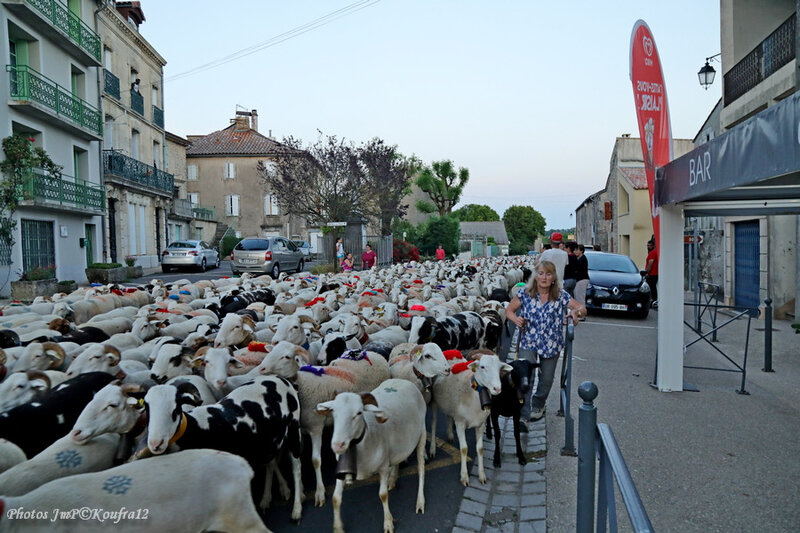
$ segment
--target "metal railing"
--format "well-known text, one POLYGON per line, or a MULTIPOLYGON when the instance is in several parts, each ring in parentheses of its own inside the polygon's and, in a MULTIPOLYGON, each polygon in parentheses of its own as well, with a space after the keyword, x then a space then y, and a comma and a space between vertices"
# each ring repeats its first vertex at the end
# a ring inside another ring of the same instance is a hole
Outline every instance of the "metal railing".
POLYGON ((46 106, 59 116, 67 119, 71 122, 98 135, 102 135, 102 121, 100 111, 78 97, 73 95, 71 91, 65 88, 28 66, 20 65, 7 65, 6 70, 9 74, 11 98, 17 100, 32 100, 46 106))
POLYGON ((579 387, 578 394, 584 402, 579 408, 579 439, 576 532, 581 533, 588 533, 596 531, 605 532, 607 526, 611 533, 618 531, 614 484, 615 478, 634 531, 638 533, 650 533, 654 530, 611 429, 607 424, 597 424, 597 410, 593 402, 598 394, 598 387, 593 382, 584 382, 579 387), (595 530, 595 472, 598 459, 600 463, 598 477, 596 526, 595 530))
POLYGON ((131 101, 130 106, 131 110, 137 112, 140 116, 144 117, 144 103, 143 96, 138 92, 134 90, 130 90, 130 99, 131 101))
POLYGON ((120 100, 121 96, 120 89, 120 79, 107 69, 104 69, 104 92, 118 100, 120 100))
POLYGON ((174 186, 174 176, 114 150, 103 150, 103 165, 105 174, 119 177, 143 185, 151 187, 168 192, 172 195, 174 186))
POLYGON ((153 119, 153 123, 160 128, 164 130, 164 114, 163 110, 154 105, 152 107, 153 119))
POLYGON ((32 6, 38 11, 54 26, 66 34, 74 43, 94 57, 97 61, 101 61, 101 40, 98 34, 91 29, 80 17, 70 11, 63 3, 56 0, 25 0, 26 3, 32 6))
POLYGON ((50 205, 56 203, 62 206, 68 206, 80 209, 89 209, 97 211, 103 211, 105 207, 105 193, 102 187, 98 185, 92 185, 63 174, 59 177, 51 176, 41 169, 32 169, 30 175, 23 178, 22 183, 23 199, 44 205, 50 205))
MULTIPOLYGON (((370 244, 377 255, 377 266, 382 267, 391 266, 393 262, 393 235, 373 236, 366 236, 366 240, 362 239, 361 235, 354 236, 346 234, 342 234, 343 242, 343 246, 346 253, 353 253, 354 267, 360 270, 362 267, 362 253, 366 244, 370 244)), ((333 237, 329 234, 319 239, 319 249, 317 253, 318 260, 323 264, 333 263, 336 259, 335 254, 335 247, 333 237)))
POLYGON ((192 212, 195 219, 199 220, 212 221, 217 221, 216 212, 215 207, 201 206, 196 206, 192 208, 192 212))
POLYGON ((574 420, 571 414, 571 394, 572 378, 571 374, 572 366, 572 357, 574 333, 574 325, 571 319, 568 319, 568 323, 566 329, 564 354, 561 367, 561 379, 560 406, 557 415, 565 418, 565 443, 561 450, 561 455, 568 456, 577 456, 574 443, 574 420))
POLYGON ((171 213, 175 215, 188 218, 194 218, 192 202, 187 199, 174 198, 171 209, 171 213))
POLYGON ((697 307, 695 307, 695 324, 694 328, 697 332, 701 332, 704 324, 712 327, 713 332, 712 335, 712 342, 718 342, 716 326, 718 315, 718 309, 708 307, 721 300, 722 290, 721 285, 704 282, 698 282, 697 285, 698 290, 695 295, 697 307), (708 320, 703 319, 708 312, 708 320))
POLYGON ((796 12, 792 15, 724 75, 724 104, 726 107, 795 58, 796 12))

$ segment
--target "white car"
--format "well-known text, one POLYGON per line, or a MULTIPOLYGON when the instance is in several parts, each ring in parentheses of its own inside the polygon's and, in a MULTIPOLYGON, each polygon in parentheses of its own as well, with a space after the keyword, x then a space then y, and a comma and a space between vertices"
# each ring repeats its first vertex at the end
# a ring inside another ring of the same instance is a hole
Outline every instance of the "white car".
POLYGON ((181 240, 170 243, 168 247, 163 251, 161 261, 163 273, 169 272, 174 268, 189 267, 203 272, 208 268, 217 268, 220 264, 220 258, 217 249, 212 247, 204 241, 196 240, 181 240))

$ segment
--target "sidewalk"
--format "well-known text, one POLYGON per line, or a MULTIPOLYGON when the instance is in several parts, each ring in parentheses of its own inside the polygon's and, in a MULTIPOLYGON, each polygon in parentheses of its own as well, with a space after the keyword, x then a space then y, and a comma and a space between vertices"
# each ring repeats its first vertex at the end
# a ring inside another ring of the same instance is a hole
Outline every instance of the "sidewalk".
MULTIPOLYGON (((574 349, 572 403, 577 435, 578 385, 587 380, 598 385, 597 420, 610 425, 656 532, 797 532, 800 528, 800 338, 786 321, 773 321, 773 373, 764 373, 764 321, 752 320, 745 388, 751 395, 738 395, 742 374, 685 368, 684 380, 698 386, 699 392, 661 393, 648 384, 653 380, 657 313, 650 319, 639 324, 591 317, 577 328, 574 349)), ((558 394, 550 394, 547 421, 547 531, 557 533, 575 531, 577 491, 577 458, 559 455, 564 441, 564 419, 553 416, 558 406, 558 394)), ((719 331, 719 347, 741 364, 745 342, 746 320, 739 320, 719 331)), ((723 368, 734 367, 702 341, 686 350, 685 365, 723 368)), ((617 495, 617 514, 621 531, 632 530, 623 504, 617 495)), ((684 328, 684 345, 697 337, 688 328, 684 328)))

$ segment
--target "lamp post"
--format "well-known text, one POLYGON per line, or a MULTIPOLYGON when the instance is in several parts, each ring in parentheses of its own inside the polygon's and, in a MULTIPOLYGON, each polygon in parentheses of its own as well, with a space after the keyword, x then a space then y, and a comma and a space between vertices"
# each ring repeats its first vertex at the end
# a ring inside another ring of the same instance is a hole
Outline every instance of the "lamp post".
POLYGON ((712 56, 706 58, 705 63, 701 68, 698 73, 699 82, 706 91, 713 82, 715 77, 716 71, 713 66, 710 65, 709 61, 711 61, 715 58, 721 55, 721 52, 712 56))

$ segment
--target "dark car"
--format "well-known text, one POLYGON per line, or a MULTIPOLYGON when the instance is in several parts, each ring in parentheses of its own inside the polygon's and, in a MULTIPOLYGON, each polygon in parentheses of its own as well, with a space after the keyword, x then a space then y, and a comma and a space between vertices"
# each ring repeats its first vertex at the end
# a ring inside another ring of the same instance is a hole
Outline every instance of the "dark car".
POLYGON ((293 242, 283 237, 277 236, 275 237, 247 237, 238 242, 231 253, 231 265, 233 273, 238 275, 242 272, 252 272, 267 273, 277 280, 281 271, 293 270, 299 272, 303 270, 305 264, 304 255, 293 242))
POLYGON ((650 288, 630 257, 619 254, 600 252, 586 252, 589 271, 589 283, 586 293, 586 307, 590 310, 600 310, 632 313, 635 317, 646 318, 650 307, 650 288))

